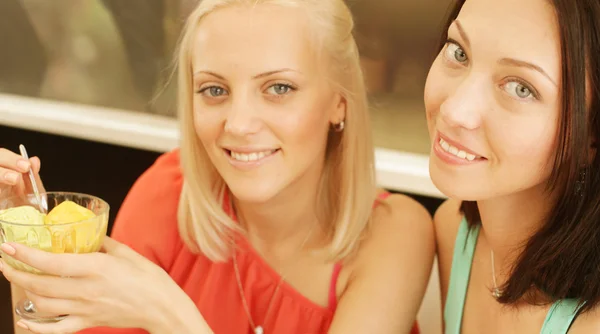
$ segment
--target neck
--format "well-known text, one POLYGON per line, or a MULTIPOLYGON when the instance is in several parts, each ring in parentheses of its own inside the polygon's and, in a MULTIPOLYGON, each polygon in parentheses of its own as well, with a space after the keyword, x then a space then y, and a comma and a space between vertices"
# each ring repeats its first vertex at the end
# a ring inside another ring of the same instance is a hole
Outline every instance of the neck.
POLYGON ((517 193, 502 197, 477 202, 482 224, 481 233, 486 244, 494 253, 496 266, 504 275, 509 272, 529 238, 539 230, 547 216, 550 208, 549 194, 545 191, 544 184, 539 186, 517 193))
POLYGON ((320 170, 312 177, 304 177, 300 178, 267 202, 261 203, 240 201, 234 198, 233 203, 239 220, 247 230, 249 242, 259 250, 270 250, 283 247, 299 248, 310 232, 310 239, 306 245, 311 244, 313 240, 320 240, 324 233, 319 228, 316 207, 316 200, 319 188, 320 170))

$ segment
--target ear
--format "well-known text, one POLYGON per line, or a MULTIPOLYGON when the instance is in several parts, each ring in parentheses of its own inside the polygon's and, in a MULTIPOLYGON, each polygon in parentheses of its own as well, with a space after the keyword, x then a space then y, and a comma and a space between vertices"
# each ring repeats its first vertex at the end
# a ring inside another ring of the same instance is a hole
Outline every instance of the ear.
POLYGON ((338 93, 337 92, 333 101, 332 111, 330 114, 329 120, 331 124, 338 124, 346 119, 347 101, 345 97, 338 93))

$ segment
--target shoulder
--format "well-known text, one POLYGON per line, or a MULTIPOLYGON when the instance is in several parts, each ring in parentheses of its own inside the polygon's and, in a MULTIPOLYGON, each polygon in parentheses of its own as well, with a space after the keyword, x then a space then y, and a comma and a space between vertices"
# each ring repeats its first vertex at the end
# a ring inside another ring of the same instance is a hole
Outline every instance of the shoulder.
POLYGON ((461 201, 449 199, 442 203, 436 211, 434 215, 434 224, 436 239, 439 246, 453 246, 463 215, 460 211, 461 201))
POLYGON ((356 271, 372 271, 374 266, 392 266, 391 271, 401 275, 400 271, 396 272, 393 268, 398 269, 403 262, 414 269, 422 267, 429 272, 435 249, 434 231, 430 214, 419 202, 407 196, 398 194, 391 194, 383 199, 378 199, 372 214, 372 220, 366 238, 360 248, 356 261, 356 271), (376 262, 372 259, 381 259, 376 262))
MULTIPOLYGON (((431 216, 425 207, 411 197, 400 194, 390 194, 384 199, 374 208, 372 218, 372 231, 371 236, 373 244, 389 244, 390 250, 403 251, 410 250, 411 256, 425 260, 429 260, 430 254, 432 256, 434 249, 434 231, 431 216)), ((389 256, 397 257, 399 253, 393 253, 389 256)))
POLYGON ((427 237, 433 237, 433 232, 432 218, 428 211, 419 202, 408 196, 400 194, 388 194, 384 197, 380 196, 377 201, 373 210, 371 230, 373 230, 372 237, 379 238, 387 237, 387 233, 402 234, 406 234, 406 232, 410 232, 427 237))
POLYGON ((168 213, 175 213, 177 206, 183 182, 183 178, 179 164, 179 151, 172 151, 161 155, 136 181, 130 190, 123 203, 119 216, 132 212, 138 214, 163 216, 168 213))
POLYGON ((384 199, 378 199, 374 208, 368 230, 354 257, 344 265, 344 269, 348 278, 340 292, 340 304, 334 322, 341 318, 352 324, 353 329, 360 331, 401 332, 409 332, 417 313, 425 292, 432 268, 435 251, 434 233, 431 217, 427 210, 416 201, 404 195, 393 194, 384 199), (370 319, 365 322, 359 319, 370 319), (371 305, 379 305, 375 309, 371 305))
POLYGON ((180 244, 177 223, 177 211, 183 180, 179 165, 179 151, 175 150, 160 156, 151 167, 142 174, 134 184, 125 199, 117 215, 111 235, 114 239, 129 246, 134 250, 160 265, 164 267, 168 266, 168 258, 180 244))
POLYGON ((589 311, 578 316, 572 325, 568 332, 569 334, 600 333, 600 309, 598 305, 589 311))
POLYGON ((179 191, 181 187, 183 177, 180 166, 180 157, 179 150, 176 150, 160 155, 157 159, 137 180, 132 190, 143 189, 154 189, 158 186, 162 187, 160 193, 164 193, 166 191, 179 191))
POLYGON ((444 305, 449 282, 453 257, 455 241, 462 217, 460 210, 461 201, 450 199, 442 203, 435 213, 434 218, 434 224, 436 242, 438 265, 441 293, 442 306, 444 305))

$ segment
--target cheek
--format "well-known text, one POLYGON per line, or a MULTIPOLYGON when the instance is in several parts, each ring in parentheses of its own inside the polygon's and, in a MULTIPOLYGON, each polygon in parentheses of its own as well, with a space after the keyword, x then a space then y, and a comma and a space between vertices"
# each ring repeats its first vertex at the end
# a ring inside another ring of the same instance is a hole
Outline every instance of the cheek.
MULTIPOLYGON (((514 122, 508 126, 500 128, 495 132, 494 138, 488 138, 490 143, 496 143, 492 147, 497 154, 497 159, 501 166, 505 166, 504 173, 515 176, 520 175, 525 178, 534 183, 540 182, 548 178, 552 169, 556 143, 556 125, 551 121, 539 119, 522 120, 518 123, 514 122)), ((528 183, 525 179, 521 181, 528 183)))
POLYGON ((298 159, 305 157, 315 156, 310 152, 318 152, 324 149, 326 142, 327 132, 329 127, 327 110, 322 103, 303 103, 292 107, 284 112, 285 114, 274 119, 271 128, 283 145, 284 151, 298 159))
POLYGON ((448 95, 448 80, 445 76, 440 68, 439 60, 436 59, 431 68, 428 74, 424 91, 424 102, 429 129, 431 132, 435 124, 435 120, 439 112, 440 107, 448 95))
POLYGON ((216 141, 222 128, 222 123, 219 116, 217 112, 197 111, 195 110, 193 116, 194 126, 197 137, 202 142, 203 146, 207 147, 212 144, 216 141))

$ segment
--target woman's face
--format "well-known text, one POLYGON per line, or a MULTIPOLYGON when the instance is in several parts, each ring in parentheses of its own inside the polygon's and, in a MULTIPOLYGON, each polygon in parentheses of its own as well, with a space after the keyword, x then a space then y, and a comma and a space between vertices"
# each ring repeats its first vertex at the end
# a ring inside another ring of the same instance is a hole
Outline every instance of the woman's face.
POLYGON ((198 136, 210 159, 237 199, 253 202, 265 202, 294 184, 294 192, 316 186, 321 175, 330 124, 344 120, 345 102, 332 88, 323 70, 327 67, 327 61, 318 57, 312 48, 307 16, 302 10, 269 5, 236 6, 218 10, 205 17, 197 29, 192 55, 194 123, 198 136))
POLYGON ((561 109, 561 61, 559 35, 554 8, 548 0, 467 0, 455 22, 449 27, 447 43, 431 67, 425 89, 425 104, 432 145, 430 161, 430 175, 435 185, 447 196, 463 200, 481 200, 510 194, 545 185, 549 177, 555 152, 558 122, 561 109))

